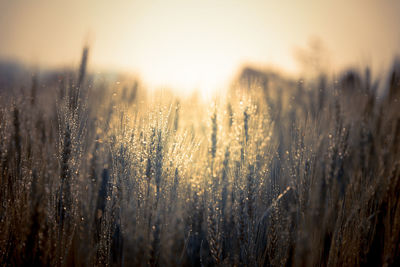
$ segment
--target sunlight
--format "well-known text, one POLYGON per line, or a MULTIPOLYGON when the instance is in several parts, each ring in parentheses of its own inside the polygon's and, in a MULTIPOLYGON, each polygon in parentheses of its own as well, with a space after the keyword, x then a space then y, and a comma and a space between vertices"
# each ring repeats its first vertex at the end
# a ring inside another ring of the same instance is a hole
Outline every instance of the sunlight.
POLYGON ((144 64, 141 73, 144 82, 152 88, 164 87, 171 88, 183 94, 191 93, 195 90, 197 90, 205 96, 209 96, 217 89, 226 86, 230 78, 233 71, 231 65, 229 64, 230 58, 219 60, 217 56, 209 55, 191 55, 184 53, 174 55, 170 56, 166 55, 156 59, 150 64, 144 64), (224 63, 222 62, 228 62, 228 64, 224 63))
POLYGON ((180 93, 190 93, 197 89, 206 95, 225 87, 234 73, 244 64, 251 63, 261 66, 273 66, 284 71, 293 72, 297 66, 293 56, 295 48, 305 46, 310 37, 319 36, 330 50, 332 57, 331 65, 345 65, 352 64, 358 59, 367 57, 379 65, 388 64, 393 53, 398 50, 400 38, 393 25, 398 25, 396 8, 376 3, 364 4, 364 1, 356 0, 349 3, 321 2, 310 0, 295 2, 287 0, 277 1, 251 1, 223 0, 185 1, 181 0, 161 1, 157 0, 147 1, 142 0, 134 1, 121 0, 113 2, 90 0, 84 1, 72 0, 66 5, 47 0, 28 0, 24 1, 10 1, 0 9, 0 59, 13 60, 46 67, 61 67, 77 64, 79 59, 74 55, 81 49, 83 40, 90 32, 91 62, 90 69, 94 71, 100 69, 104 70, 133 72, 151 88, 167 87, 173 88, 180 93), (357 32, 358 38, 349 40, 357 32), (356 15, 352 10, 359 10, 356 15), (312 10, 305 7, 312 6, 312 10), (342 20, 333 20, 337 17, 342 20), (74 20, 70 19, 72 13, 74 20))
POLYGON ((399 0, 300 0, 118 0, 110 1, 88 0, 0 0, 0 266, 325 266, 400 266, 400 61, 399 0))

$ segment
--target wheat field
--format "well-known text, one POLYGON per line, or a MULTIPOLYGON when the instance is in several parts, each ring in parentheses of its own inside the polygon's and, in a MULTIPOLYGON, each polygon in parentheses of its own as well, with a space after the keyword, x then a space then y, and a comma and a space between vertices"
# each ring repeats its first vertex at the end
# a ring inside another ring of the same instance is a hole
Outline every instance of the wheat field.
POLYGON ((115 82, 94 75, 87 70, 88 48, 84 48, 80 69, 55 75, 27 75, 12 83, 2 84, 0 92, 0 261, 2 266, 400 266, 400 64, 396 63, 383 79, 374 81, 368 68, 344 72, 336 79, 322 74, 309 79, 293 80, 275 73, 244 69, 224 95, 206 101, 199 96, 181 97, 172 91, 149 91, 137 81, 128 79, 115 82))

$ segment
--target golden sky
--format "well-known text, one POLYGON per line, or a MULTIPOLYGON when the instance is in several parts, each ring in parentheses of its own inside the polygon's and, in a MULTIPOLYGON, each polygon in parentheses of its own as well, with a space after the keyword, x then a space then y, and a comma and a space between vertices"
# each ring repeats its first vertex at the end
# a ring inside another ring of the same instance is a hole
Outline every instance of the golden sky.
POLYGON ((289 72, 299 71, 293 55, 296 47, 305 47, 310 38, 319 37, 329 52, 331 66, 342 66, 350 64, 371 64, 379 68, 390 63, 394 54, 400 53, 400 1, 396 0, 245 0, 71 0, 0 0, 0 59, 13 59, 41 66, 61 66, 78 63, 82 46, 88 38, 91 45, 90 65, 92 69, 111 69, 126 70, 139 74, 146 83, 156 86, 196 87, 203 88, 220 86, 244 62, 277 66, 289 72))

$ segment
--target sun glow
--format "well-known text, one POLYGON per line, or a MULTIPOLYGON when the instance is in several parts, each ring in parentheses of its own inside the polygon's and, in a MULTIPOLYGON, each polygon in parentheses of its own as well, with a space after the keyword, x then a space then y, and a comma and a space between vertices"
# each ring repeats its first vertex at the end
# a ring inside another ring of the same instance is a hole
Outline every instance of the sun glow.
POLYGON ((276 1, 206 0, 202 1, 182 0, 144 0, 132 1, 128 0, 108 1, 88 0, 84 1, 72 0, 65 5, 58 1, 42 0, 8 1, 0 0, 0 59, 10 59, 47 67, 77 64, 83 41, 89 32, 92 37, 89 69, 120 70, 136 73, 149 87, 165 87, 177 89, 179 93, 190 92, 195 89, 207 94, 226 86, 239 67, 248 62, 260 65, 271 65, 282 69, 287 72, 297 72, 297 65, 292 52, 297 48, 306 45, 310 37, 317 36, 325 43, 332 57, 331 65, 343 66, 367 59, 377 65, 387 65, 393 54, 399 52, 400 35, 394 26, 400 23, 398 13, 400 1, 388 0, 391 4, 382 4, 378 1, 361 0, 347 1, 320 1, 312 0, 296 1, 288 0, 276 1), (352 38, 357 32, 357 39, 352 38))
POLYGON ((231 62, 230 58, 211 53, 197 54, 194 49, 193 54, 190 50, 184 51, 180 51, 175 54, 167 54, 155 59, 147 64, 143 64, 141 76, 146 84, 152 87, 164 87, 173 88, 181 93, 189 93, 194 90, 198 90, 202 93, 206 95, 212 94, 213 90, 226 86, 231 78, 231 74, 235 71, 232 66, 237 65, 237 62, 231 62))

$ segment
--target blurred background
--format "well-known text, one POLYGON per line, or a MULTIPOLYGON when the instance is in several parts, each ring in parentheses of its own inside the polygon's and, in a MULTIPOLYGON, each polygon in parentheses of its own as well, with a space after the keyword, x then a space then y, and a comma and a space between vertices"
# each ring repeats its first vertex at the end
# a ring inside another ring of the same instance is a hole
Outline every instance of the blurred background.
POLYGON ((79 64, 81 48, 87 43, 90 47, 90 70, 98 72, 113 71, 134 74, 150 87, 170 87, 186 91, 194 89, 209 91, 224 87, 243 65, 275 68, 288 74, 302 75, 317 70, 332 73, 339 69, 361 65, 369 65, 376 76, 392 64, 393 56, 400 52, 400 15, 400 1, 395 0, 375 1, 371 0, 333 1, 302 0, 258 1, 221 0, 217 1, 169 0, 118 0, 114 1, 94 0, 79 1, 41 0, 0 0, 0 60, 4 69, 11 71, 11 67, 6 64, 17 63, 42 68, 55 68, 75 67, 79 64))

